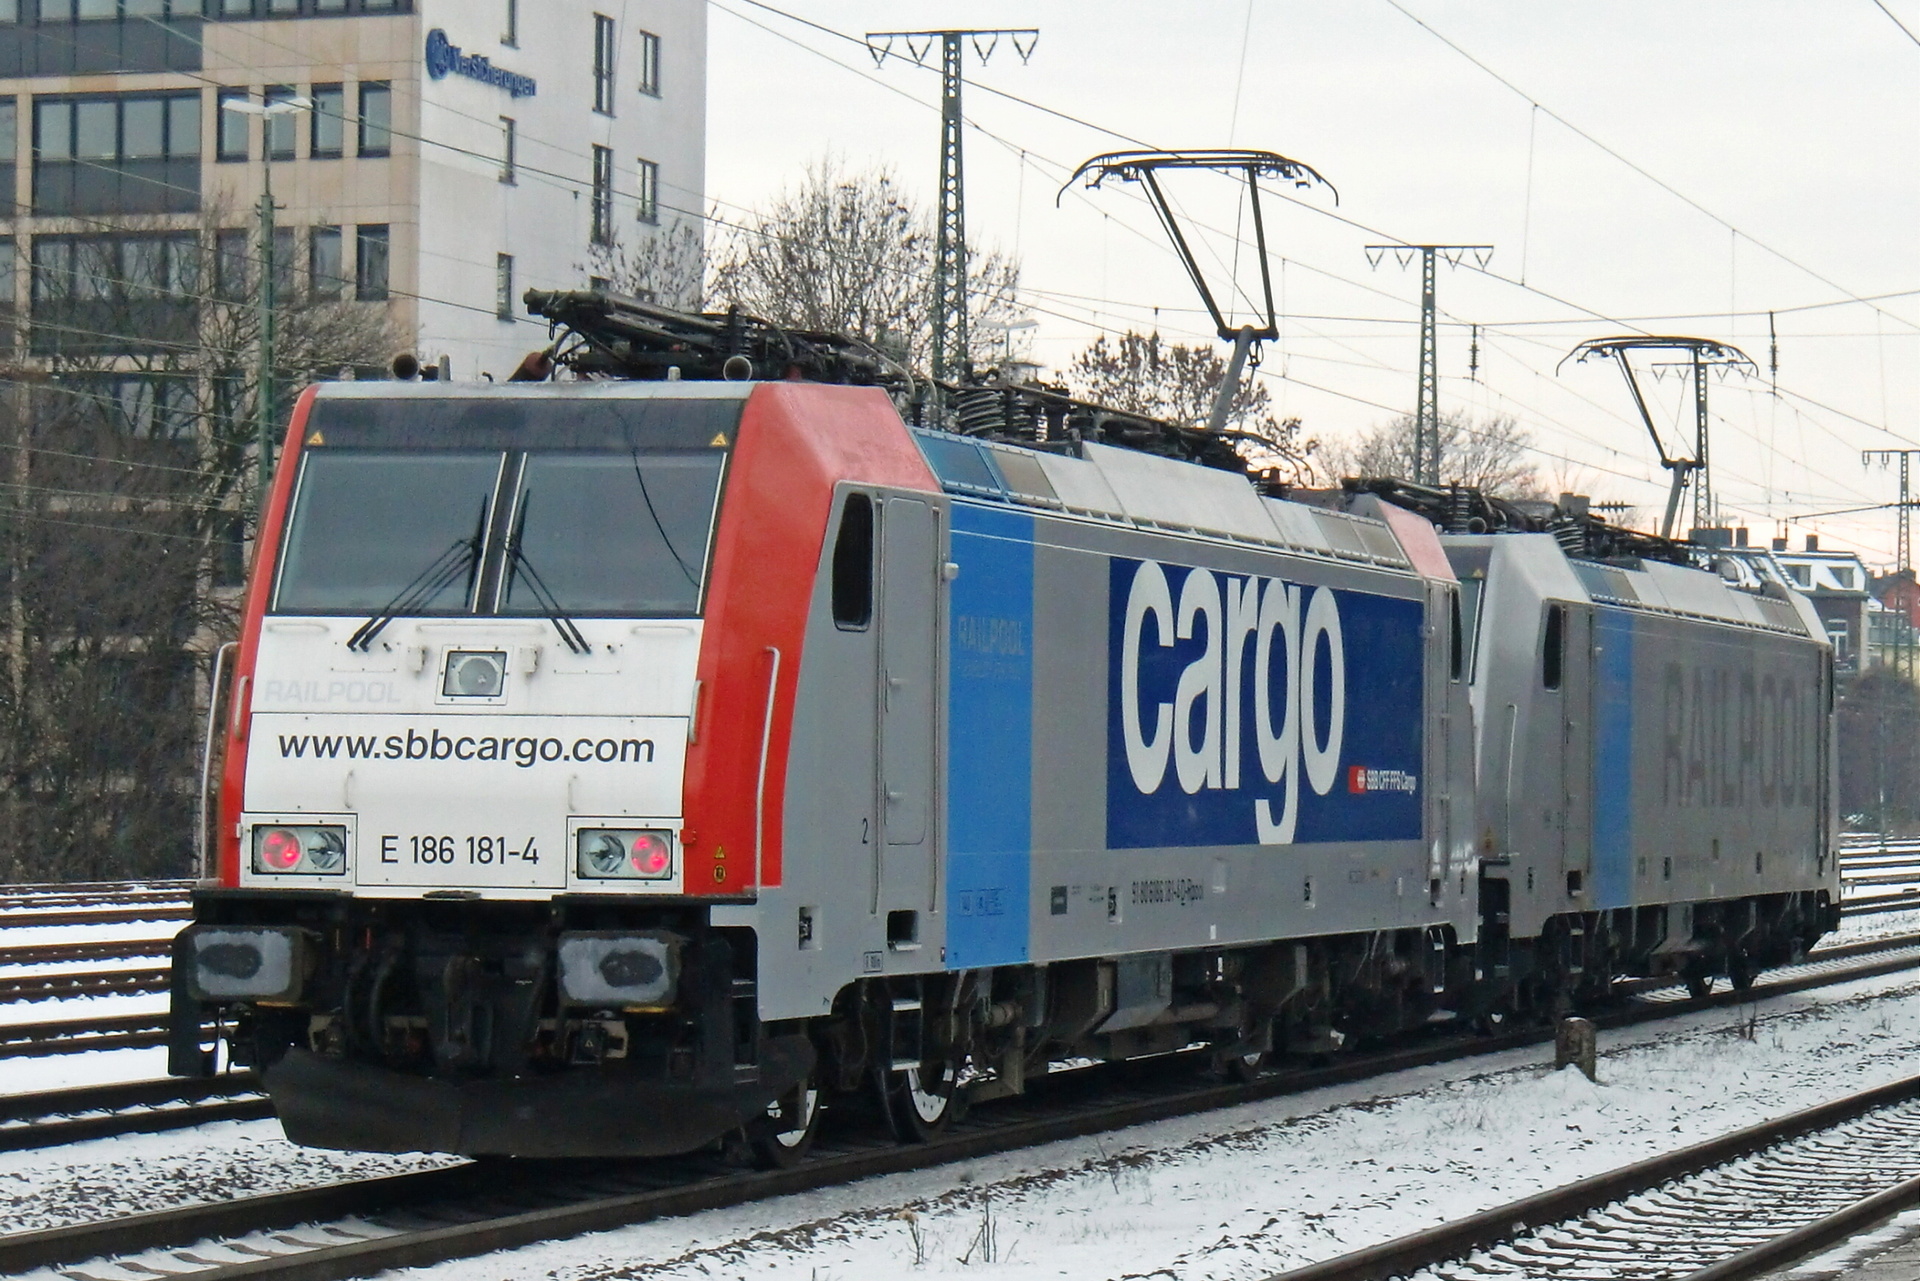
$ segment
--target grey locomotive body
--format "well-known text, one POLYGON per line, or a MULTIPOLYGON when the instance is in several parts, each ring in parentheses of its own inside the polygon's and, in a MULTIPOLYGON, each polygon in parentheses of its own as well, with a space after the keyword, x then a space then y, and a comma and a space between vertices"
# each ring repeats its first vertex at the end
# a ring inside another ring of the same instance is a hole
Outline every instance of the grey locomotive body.
POLYGON ((1461 577, 1475 718, 1483 872, 1509 919, 1482 942, 1492 952, 1524 939, 1536 974, 1582 977, 1573 986, 1595 987, 1611 974, 1680 973, 1698 989, 1717 973, 1744 987, 1758 966, 1784 961, 1830 923, 1838 894, 1830 831, 1832 668, 1822 629, 1808 602, 1777 582, 1754 590, 1710 573, 1656 561, 1570 559, 1549 534, 1447 536, 1447 551, 1461 577))

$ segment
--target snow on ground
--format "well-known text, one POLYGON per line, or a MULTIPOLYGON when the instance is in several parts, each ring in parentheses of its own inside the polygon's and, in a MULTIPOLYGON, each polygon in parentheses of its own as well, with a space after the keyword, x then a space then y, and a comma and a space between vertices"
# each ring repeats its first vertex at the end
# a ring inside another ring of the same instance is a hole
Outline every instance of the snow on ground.
POLYGON ((1827 936, 1824 941, 1829 944, 1851 943, 1920 932, 1920 902, 1916 902, 1915 909, 1869 914, 1844 918, 1838 931, 1827 936))
POLYGON ((1743 1008, 1691 1014, 1662 1025, 1603 1034, 1599 1084, 1542 1066, 1547 1048, 1506 1053, 1026 1151, 416 1271, 440 1281, 543 1277, 564 1281, 622 1278, 792 1278, 796 1281, 882 1281, 915 1274, 996 1278, 1254 1278, 1344 1253, 1909 1074, 1920 1029, 1920 980, 1893 975, 1743 1008))
POLYGON ((0 945, 15 946, 61 943, 87 943, 129 940, 169 940, 188 923, 182 920, 133 920, 91 925, 31 925, 18 923, 22 918, 32 914, 8 911, 5 927, 0 933, 0 945))
MULTIPOLYGON (((31 1024, 52 1021, 77 1021, 134 1015, 165 1016, 170 998, 164 993, 149 994, 76 996, 42 1001, 13 1001, 0 1003, 0 1026, 27 1023, 31 1024)), ((11 1078, 5 1073, 4 1060, 0 1060, 0 1093, 11 1088, 11 1078)))
POLYGON ((92 1051, 60 1055, 0 1058, 0 1096, 77 1088, 103 1084, 154 1080, 166 1077, 166 1050, 163 1046, 142 1048, 92 1051))
POLYGON ((458 1163, 455 1159, 417 1154, 396 1155, 334 1152, 296 1147, 283 1138, 277 1121, 215 1122, 187 1130, 121 1136, 47 1149, 0 1153, 0 1216, 10 1234, 141 1213, 189 1203, 211 1203, 285 1190, 458 1163))

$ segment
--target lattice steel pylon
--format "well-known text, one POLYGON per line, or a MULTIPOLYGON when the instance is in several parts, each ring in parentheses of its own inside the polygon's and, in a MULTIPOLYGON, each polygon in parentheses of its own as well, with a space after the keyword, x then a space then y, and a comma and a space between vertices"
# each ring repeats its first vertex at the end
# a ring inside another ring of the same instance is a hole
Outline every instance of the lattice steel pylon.
POLYGON ((1902 571, 1913 569, 1911 550, 1911 512, 1913 501, 1910 489, 1910 465, 1913 458, 1920 455, 1920 449, 1874 449, 1862 451, 1861 458, 1863 467, 1877 463, 1884 466, 1897 461, 1899 470, 1899 500, 1897 506, 1897 526, 1896 569, 1902 571))
POLYGON ((962 91, 965 43, 970 40, 983 65, 989 60, 1001 37, 1007 37, 1024 63, 1030 57, 1039 36, 1038 28, 869 32, 864 39, 877 64, 884 64, 896 41, 903 42, 916 64, 924 65, 936 41, 940 46, 942 82, 939 200, 933 279, 931 283, 931 368, 935 381, 949 381, 968 373, 967 260, 964 208, 962 91))
POLYGON ((1443 254, 1456 267, 1466 253, 1472 253, 1478 266, 1484 270, 1494 250, 1492 245, 1401 245, 1366 245, 1369 262, 1376 267, 1387 252, 1392 252, 1404 268, 1417 251, 1421 260, 1422 290, 1419 366, 1415 420, 1414 483, 1438 486, 1442 484, 1441 435, 1437 402, 1436 261, 1443 254))

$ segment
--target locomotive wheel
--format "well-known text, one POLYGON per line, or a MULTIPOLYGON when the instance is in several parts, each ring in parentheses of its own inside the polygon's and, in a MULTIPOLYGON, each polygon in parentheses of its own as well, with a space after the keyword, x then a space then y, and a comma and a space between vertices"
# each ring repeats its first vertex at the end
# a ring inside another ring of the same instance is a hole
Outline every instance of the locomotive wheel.
POLYGON ((1234 1083, 1249 1083, 1259 1078, 1268 1062, 1270 1056, 1262 1050, 1244 1054, 1219 1053, 1215 1059, 1215 1069, 1222 1076, 1234 1083))
POLYGON ((1756 977, 1757 968, 1746 954, 1737 954, 1729 961, 1729 979, 1734 992, 1744 993, 1751 989, 1756 977))
POLYGON ((1697 1000, 1706 998, 1713 990, 1714 978, 1709 972, 1689 971, 1685 977, 1686 987, 1690 997, 1697 1000))
POLYGON ((756 1165, 763 1169, 787 1169, 799 1164, 810 1150, 818 1131, 822 1114, 821 1090, 809 1075, 796 1085, 794 1089, 770 1106, 765 1115, 754 1119, 747 1127, 747 1138, 756 1165))
POLYGON ((929 1078, 919 1065, 900 1071, 885 1071, 880 1083, 884 1107, 893 1133, 901 1142, 927 1142, 943 1132, 957 1111, 957 1080, 953 1065, 942 1065, 937 1078, 929 1078))

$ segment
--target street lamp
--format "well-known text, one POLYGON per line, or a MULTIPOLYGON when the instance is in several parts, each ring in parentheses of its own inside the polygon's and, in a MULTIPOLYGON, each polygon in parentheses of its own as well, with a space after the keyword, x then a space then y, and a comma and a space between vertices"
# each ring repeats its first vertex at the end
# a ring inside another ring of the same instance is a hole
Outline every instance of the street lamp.
POLYGON ((263 189, 259 204, 260 268, 258 289, 259 339, 256 403, 258 472, 256 499, 256 537, 263 525, 263 515, 272 473, 272 441, 274 420, 275 260, 275 207, 271 189, 272 143, 269 126, 272 119, 311 109, 311 99, 295 96, 261 104, 249 98, 227 98, 220 103, 222 110, 262 117, 263 189))

